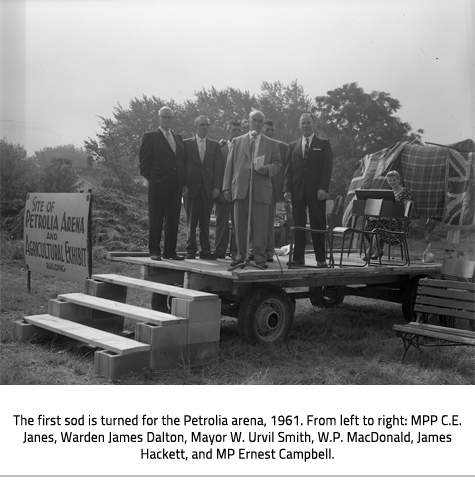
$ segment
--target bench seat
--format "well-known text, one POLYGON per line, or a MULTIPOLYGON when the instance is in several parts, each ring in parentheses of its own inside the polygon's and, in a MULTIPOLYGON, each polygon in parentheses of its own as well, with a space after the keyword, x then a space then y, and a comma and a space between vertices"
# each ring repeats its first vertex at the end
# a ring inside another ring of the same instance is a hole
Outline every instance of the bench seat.
POLYGON ((410 346, 414 347, 420 351, 420 346, 451 346, 458 345, 475 346, 475 333, 474 329, 475 317, 475 283, 468 281, 437 280, 427 278, 419 280, 418 292, 413 310, 417 313, 417 321, 402 325, 394 325, 393 329, 403 342, 404 348, 403 360, 410 346), (471 330, 454 328, 456 319, 468 320, 471 330), (438 315, 442 325, 428 324, 429 315, 438 315), (435 342, 426 341, 431 339, 439 341, 435 342))

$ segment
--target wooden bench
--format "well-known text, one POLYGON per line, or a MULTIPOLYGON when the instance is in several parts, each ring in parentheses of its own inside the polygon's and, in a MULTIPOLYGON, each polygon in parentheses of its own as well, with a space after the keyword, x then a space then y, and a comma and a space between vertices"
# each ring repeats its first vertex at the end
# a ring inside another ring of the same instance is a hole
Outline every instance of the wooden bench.
POLYGON ((394 325, 393 329, 403 342, 404 351, 403 360, 410 346, 413 346, 420 351, 420 346, 451 346, 460 345, 475 346, 475 287, 475 283, 468 281, 438 280, 426 278, 420 280, 414 310, 418 314, 417 321, 402 325, 394 325), (454 328, 456 319, 468 320, 471 329, 458 329, 454 328), (437 315, 442 325, 428 324, 430 315, 437 315), (435 343, 429 340, 440 340, 435 343))

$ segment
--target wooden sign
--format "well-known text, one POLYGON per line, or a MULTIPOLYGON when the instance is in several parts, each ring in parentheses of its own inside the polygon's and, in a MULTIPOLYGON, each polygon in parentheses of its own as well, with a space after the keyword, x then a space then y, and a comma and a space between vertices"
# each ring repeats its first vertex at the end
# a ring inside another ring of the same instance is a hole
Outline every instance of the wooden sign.
POLYGON ((24 219, 24 242, 25 260, 28 271, 32 271, 76 281, 83 281, 91 276, 92 267, 90 233, 91 193, 29 193, 26 200, 24 219))

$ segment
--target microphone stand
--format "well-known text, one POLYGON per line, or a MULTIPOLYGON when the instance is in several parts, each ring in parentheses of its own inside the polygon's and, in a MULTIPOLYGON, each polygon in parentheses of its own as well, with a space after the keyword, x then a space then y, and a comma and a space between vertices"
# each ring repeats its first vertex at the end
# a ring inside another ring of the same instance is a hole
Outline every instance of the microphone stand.
MULTIPOLYGON (((244 268, 249 266, 254 268, 263 270, 265 268, 250 260, 250 253, 249 255, 250 247, 251 219, 252 209, 253 188, 254 164, 253 154, 254 148, 251 153, 251 170, 250 174, 249 195, 248 219, 247 230, 246 256, 246 259, 241 263, 229 268, 228 271, 232 271, 239 268, 244 268)), ((251 134, 254 138, 258 135, 254 130, 251 134)))

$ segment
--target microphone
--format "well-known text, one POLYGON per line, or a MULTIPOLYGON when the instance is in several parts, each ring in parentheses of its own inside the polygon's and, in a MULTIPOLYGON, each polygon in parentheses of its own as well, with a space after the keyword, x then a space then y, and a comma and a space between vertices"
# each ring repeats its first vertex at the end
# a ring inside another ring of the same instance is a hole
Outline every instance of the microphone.
POLYGON ((258 133, 254 130, 251 131, 251 136, 254 138, 256 138, 258 134, 256 134, 258 133))

